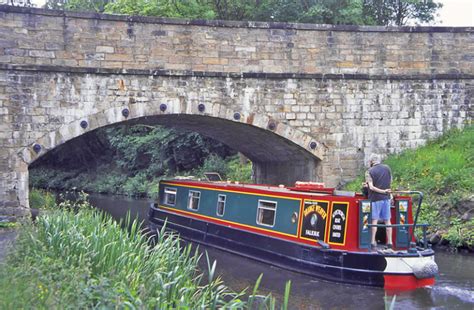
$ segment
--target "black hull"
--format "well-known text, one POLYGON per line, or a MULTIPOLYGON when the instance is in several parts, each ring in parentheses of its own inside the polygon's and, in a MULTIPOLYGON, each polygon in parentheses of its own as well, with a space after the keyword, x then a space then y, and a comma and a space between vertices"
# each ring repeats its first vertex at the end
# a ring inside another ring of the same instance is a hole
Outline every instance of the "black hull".
MULTIPOLYGON (((367 286, 384 287, 387 263, 385 256, 374 252, 352 252, 330 249, 325 249, 321 247, 301 244, 276 238, 269 236, 216 224, 183 216, 157 209, 151 209, 149 221, 150 229, 155 232, 161 229, 166 219, 166 228, 178 232, 182 238, 198 243, 204 244, 282 268, 301 273, 326 280, 367 286)), ((432 251, 428 251, 422 256, 429 256, 433 255, 432 251)))

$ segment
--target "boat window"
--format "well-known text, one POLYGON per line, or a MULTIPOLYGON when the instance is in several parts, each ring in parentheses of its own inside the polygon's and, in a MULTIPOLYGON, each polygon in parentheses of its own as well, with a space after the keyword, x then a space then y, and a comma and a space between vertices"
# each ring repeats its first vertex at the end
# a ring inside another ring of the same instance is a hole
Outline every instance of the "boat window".
POLYGON ((178 189, 174 188, 165 187, 164 192, 164 203, 168 205, 174 206, 176 201, 176 194, 177 190, 178 189))
POLYGON ((190 209, 196 211, 198 210, 199 206, 200 196, 200 192, 198 191, 194 191, 190 190, 189 192, 188 201, 188 209, 190 209))
POLYGON ((275 220, 277 203, 272 201, 267 201, 260 200, 258 201, 257 220, 257 224, 267 226, 273 227, 275 223, 275 220))
POLYGON ((216 212, 218 216, 222 216, 224 215, 226 199, 226 195, 218 195, 217 206, 217 210, 216 212))

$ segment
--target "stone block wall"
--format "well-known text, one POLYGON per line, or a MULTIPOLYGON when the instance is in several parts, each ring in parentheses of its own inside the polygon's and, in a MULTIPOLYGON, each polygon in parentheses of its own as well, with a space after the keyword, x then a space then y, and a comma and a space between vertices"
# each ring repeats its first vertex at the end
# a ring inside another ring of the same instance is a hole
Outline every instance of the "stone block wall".
POLYGON ((252 22, 195 21, 144 17, 135 17, 52 11, 45 10, 0 6, 1 54, 0 63, 20 65, 44 65, 60 67, 109 68, 148 70, 180 70, 210 72, 248 73, 253 72, 270 73, 319 74, 329 75, 338 74, 378 75, 411 76, 441 74, 470 74, 474 72, 472 28, 451 28, 405 27, 401 28, 341 26, 252 22))

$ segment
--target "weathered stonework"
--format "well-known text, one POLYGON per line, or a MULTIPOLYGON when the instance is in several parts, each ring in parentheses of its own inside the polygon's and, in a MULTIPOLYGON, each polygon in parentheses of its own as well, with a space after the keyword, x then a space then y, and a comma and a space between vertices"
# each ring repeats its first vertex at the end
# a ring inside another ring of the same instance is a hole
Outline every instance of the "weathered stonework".
POLYGON ((247 155, 254 162, 256 182, 292 184, 295 180, 322 180, 332 187, 350 180, 363 168, 365 158, 372 152, 387 154, 419 146, 450 128, 473 122, 472 100, 474 69, 474 28, 391 28, 244 22, 196 21, 74 13, 0 6, 0 215, 22 216, 28 206, 28 165, 51 149, 90 130, 126 121, 156 123, 193 130, 220 140, 247 155))

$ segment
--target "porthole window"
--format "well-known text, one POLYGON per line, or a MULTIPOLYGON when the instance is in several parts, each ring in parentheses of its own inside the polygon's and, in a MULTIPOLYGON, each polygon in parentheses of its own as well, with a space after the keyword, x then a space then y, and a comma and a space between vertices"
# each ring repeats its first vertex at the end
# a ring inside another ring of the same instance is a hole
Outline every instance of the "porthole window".
POLYGON ((257 224, 265 226, 273 227, 275 223, 277 204, 276 202, 270 201, 259 200, 258 202, 257 217, 257 224))
POLYGON ((188 199, 188 209, 196 211, 199 209, 200 193, 199 191, 191 191, 190 189, 188 199))

